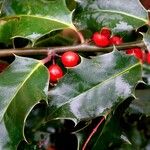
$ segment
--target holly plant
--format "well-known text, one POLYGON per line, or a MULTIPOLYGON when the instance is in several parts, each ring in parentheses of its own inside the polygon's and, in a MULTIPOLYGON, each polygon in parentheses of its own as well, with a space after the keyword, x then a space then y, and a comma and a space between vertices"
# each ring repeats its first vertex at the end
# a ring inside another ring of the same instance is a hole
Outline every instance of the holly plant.
POLYGON ((0 150, 110 150, 150 150, 150 39, 149 2, 144 0, 61 0, 0 0, 0 150))

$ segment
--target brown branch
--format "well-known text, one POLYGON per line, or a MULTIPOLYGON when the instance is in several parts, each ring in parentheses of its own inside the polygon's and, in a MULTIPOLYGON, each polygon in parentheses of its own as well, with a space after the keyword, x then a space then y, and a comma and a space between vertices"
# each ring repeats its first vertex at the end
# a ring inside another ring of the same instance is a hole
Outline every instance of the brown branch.
MULTIPOLYGON (((55 52, 56 53, 62 53, 69 50, 81 52, 81 51, 84 52, 102 52, 107 53, 112 51, 113 50, 113 46, 108 47, 104 48, 98 47, 93 45, 85 44, 79 44, 81 45, 70 46, 54 47, 47 47, 35 48, 37 47, 31 48, 9 49, 0 49, 0 57, 14 56, 12 55, 14 54, 23 56, 34 55, 46 55, 51 51, 55 52)), ((121 45, 115 47, 119 50, 124 50, 129 48, 138 47, 144 47, 145 45, 143 41, 139 41, 137 42, 133 42, 125 43, 121 45)))

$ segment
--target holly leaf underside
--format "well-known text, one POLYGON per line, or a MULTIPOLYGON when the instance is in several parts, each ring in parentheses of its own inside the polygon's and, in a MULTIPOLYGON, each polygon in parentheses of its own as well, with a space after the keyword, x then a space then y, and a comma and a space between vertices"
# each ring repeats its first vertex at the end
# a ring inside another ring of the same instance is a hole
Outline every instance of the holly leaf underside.
POLYGON ((112 29, 113 33, 117 33, 125 31, 128 32, 134 29, 137 29, 148 21, 148 14, 146 10, 143 7, 138 0, 133 1, 129 0, 122 1, 122 0, 96 0, 93 1, 89 0, 84 0, 82 1, 76 1, 78 2, 78 6, 75 14, 75 22, 78 27, 83 30, 83 29, 98 30, 101 28, 106 26, 112 29))
POLYGON ((33 107, 41 100, 46 100, 47 96, 46 96, 48 89, 48 73, 46 68, 43 64, 38 61, 33 59, 20 57, 16 56, 15 60, 5 71, 0 74, 0 113, 0 119, 1 121, 4 117, 4 122, 10 138, 13 144, 17 146, 18 142, 24 138, 24 130, 25 122, 26 118, 33 107))
POLYGON ((128 56, 119 52, 115 50, 111 53, 89 59, 81 58, 81 63, 77 66, 73 68, 68 68, 67 74, 64 77, 58 84, 56 87, 49 91, 49 115, 48 120, 53 119, 63 118, 67 118, 71 119, 76 123, 81 120, 94 118, 103 115, 109 109, 116 106, 132 94, 137 83, 141 78, 141 65, 139 61, 132 56, 128 56))
POLYGON ((0 33, 1 31, 0 38, 0 42, 4 42, 5 43, 9 42, 11 38, 19 37, 26 38, 30 40, 34 43, 41 37, 53 31, 62 29, 67 28, 74 28, 72 22, 72 14, 68 9, 66 5, 65 0, 55 0, 51 1, 45 0, 40 0, 35 2, 34 0, 29 1, 27 0, 23 0, 19 1, 15 0, 13 1, 5 0, 3 3, 2 16, 0 20, 0 33))

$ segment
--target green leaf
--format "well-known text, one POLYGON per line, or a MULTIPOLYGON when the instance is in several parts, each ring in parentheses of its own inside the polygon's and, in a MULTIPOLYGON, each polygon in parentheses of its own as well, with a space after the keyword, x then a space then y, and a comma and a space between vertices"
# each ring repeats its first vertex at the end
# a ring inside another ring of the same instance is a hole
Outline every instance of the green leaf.
POLYGON ((94 144, 92 146, 92 150, 97 150, 100 146, 101 148, 101 150, 105 150, 109 148, 109 147, 113 142, 113 144, 119 141, 121 136, 122 130, 121 128, 118 120, 115 116, 109 115, 107 119, 106 120, 104 127, 102 130, 102 131, 99 135, 95 140, 94 144))
POLYGON ((131 103, 128 111, 133 114, 134 113, 139 113, 146 114, 144 115, 150 116, 150 89, 145 89, 143 90, 136 90, 136 94, 135 94, 137 98, 138 99, 133 100, 132 103, 131 103))
POLYGON ((147 32, 146 33, 142 33, 143 37, 143 40, 146 46, 148 51, 150 51, 150 27, 149 27, 147 32))
POLYGON ((147 81, 146 80, 147 85, 149 85, 150 87, 150 65, 148 64, 143 64, 143 75, 142 75, 147 81))
POLYGON ((48 73, 47 69, 40 61, 29 58, 25 58, 16 56, 15 60, 5 71, 0 74, 0 119, 1 121, 4 117, 4 122, 10 138, 14 145, 17 145, 19 141, 26 137, 24 137, 24 128, 26 119, 29 113, 34 106, 36 104, 41 100, 47 100, 48 82, 49 84, 48 77, 48 73))
POLYGON ((75 0, 66 0, 66 3, 68 7, 70 10, 74 10, 76 8, 76 4, 75 0))
MULTIPOLYGON (((120 119, 115 116, 117 115, 113 115, 112 113, 108 115, 104 124, 100 126, 98 130, 96 132, 92 137, 87 146, 87 149, 98 150, 100 148, 103 150, 109 149, 109 146, 112 144, 118 143, 121 139, 122 130, 120 126, 119 120, 120 119)), ((96 125, 91 127, 93 128, 90 130, 85 128, 85 129, 81 131, 76 133, 77 136, 79 141, 79 149, 82 149, 83 145, 87 139, 90 134, 93 130, 96 125)))
POLYGON ((128 138, 124 132, 124 113, 128 107, 129 103, 129 100, 127 99, 117 107, 115 111, 112 110, 111 113, 109 113, 106 119, 104 126, 99 129, 97 133, 93 136, 92 141, 90 142, 92 150, 97 150, 100 146, 101 148, 101 150, 113 149, 116 145, 117 147, 119 143, 126 143, 131 144, 128 138))
POLYGON ((140 131, 137 126, 137 124, 136 124, 132 126, 126 130, 125 131, 126 134, 131 143, 132 147, 132 149, 134 149, 141 150, 145 145, 146 147, 147 140, 144 134, 144 132, 140 131))
POLYGON ((0 0, 0 17, 1 15, 1 11, 3 2, 1 1, 3 0, 0 0))
MULTIPOLYGON (((104 122, 99 126, 87 145, 87 149, 98 150, 100 146, 101 148, 101 150, 113 149, 111 147, 115 146, 113 145, 118 145, 118 143, 122 143, 122 141, 126 143, 131 143, 123 132, 125 130, 123 129, 121 124, 123 121, 124 112, 126 111, 126 108, 128 108, 128 103, 129 103, 128 99, 127 99, 117 107, 115 111, 112 108, 112 110, 107 112, 107 115, 104 122)), ((78 132, 76 134, 78 138, 80 150, 83 146, 83 145, 87 140, 90 134, 94 131, 101 120, 102 118, 98 117, 100 118, 95 118, 98 120, 96 124, 97 125, 91 125, 91 129, 85 128, 85 129, 78 132)))
POLYGON ((75 14, 75 22, 78 27, 83 30, 86 29, 94 30, 98 30, 103 27, 106 26, 112 29, 113 33, 124 32, 125 33, 137 28, 148 22, 148 13, 140 3, 139 0, 133 0, 135 1, 127 0, 123 0, 125 1, 119 0, 85 0, 79 1, 81 0, 76 0, 78 4, 78 6, 75 14))
POLYGON ((0 42, 3 42, 8 43, 10 39, 17 37, 21 37, 26 38, 32 41, 33 45, 38 39, 44 35, 53 31, 62 29, 67 28, 74 28, 73 24, 72 23, 72 14, 68 9, 66 5, 65 0, 40 0, 36 1, 32 0, 28 1, 29 0, 19 0, 21 1, 16 0, 10 1, 11 0, 7 0, 3 1, 2 17, 0 20, 0 42))
POLYGON ((91 59, 81 58, 81 63, 77 66, 73 68, 68 68, 67 74, 64 77, 57 85, 57 86, 49 91, 49 115, 48 120, 62 118, 67 118, 71 119, 76 123, 81 120, 86 119, 93 118, 99 116, 104 115, 106 110, 116 106, 132 94, 137 83, 141 78, 141 63, 137 59, 132 56, 128 56, 116 50, 112 51, 114 52, 100 56, 95 57, 91 59))
POLYGON ((7 131, 5 127, 4 122, 3 122, 1 123, 0 124, 0 149, 3 150, 13 150, 17 148, 13 145, 12 144, 9 138, 7 131))

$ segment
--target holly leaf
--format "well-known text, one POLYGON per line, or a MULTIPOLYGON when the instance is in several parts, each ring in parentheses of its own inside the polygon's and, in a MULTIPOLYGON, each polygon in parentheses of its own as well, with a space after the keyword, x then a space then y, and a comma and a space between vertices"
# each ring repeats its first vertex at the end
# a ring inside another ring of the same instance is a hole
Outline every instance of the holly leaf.
POLYGON ((40 0, 36 1, 32 0, 28 1, 29 0, 19 0, 21 1, 15 0, 12 1, 8 0, 3 0, 2 15, 0 19, 0 42, 3 42, 7 44, 11 41, 9 40, 18 37, 27 38, 33 42, 33 44, 41 37, 53 31, 67 28, 71 28, 75 29, 72 23, 72 12, 69 11, 66 5, 65 0, 50 0, 52 1, 46 0, 40 0))
POLYGON ((49 113, 48 120, 54 119, 67 118, 72 120, 76 123, 81 120, 89 119, 104 115, 107 110, 111 108, 116 106, 129 96, 133 94, 135 86, 140 79, 141 81, 141 63, 137 59, 132 56, 129 56, 115 50, 113 52, 100 56, 95 57, 91 59, 88 59, 81 57, 81 63, 77 66, 73 68, 68 68, 67 74, 60 81, 55 88, 51 89, 48 94, 49 104, 49 113))
POLYGON ((150 89, 145 89, 143 90, 136 90, 136 94, 134 95, 136 95, 136 99, 132 101, 132 103, 130 105, 129 110, 128 108, 129 113, 133 114, 134 113, 141 113, 147 115, 145 116, 150 116, 150 89))
POLYGON ((146 46, 148 51, 150 51, 150 29, 149 27, 146 33, 141 33, 143 36, 143 40, 146 46))
POLYGON ((150 65, 145 63, 144 65, 143 63, 143 76, 142 74, 143 78, 147 79, 146 80, 146 84, 149 85, 150 85, 150 65))
POLYGON ((75 23, 78 27, 79 29, 83 30, 88 29, 97 31, 103 27, 107 26, 108 27, 112 29, 113 33, 125 32, 123 33, 126 34, 128 32, 138 28, 144 24, 148 22, 148 13, 141 4, 138 0, 130 1, 132 0, 123 0, 125 1, 119 0, 81 0, 83 1, 76 0, 78 4, 75 15, 75 23))
POLYGON ((40 61, 29 58, 25 58, 16 56, 15 60, 5 71, 0 74, 0 120, 4 119, 4 122, 9 136, 11 140, 14 145, 17 145, 20 140, 25 139, 26 141, 24 134, 24 128, 26 119, 28 115, 34 106, 41 100, 47 100, 48 82, 48 72, 46 68, 40 61))
POLYGON ((138 128, 136 122, 135 125, 133 125, 129 128, 124 131, 131 143, 132 149, 142 149, 140 148, 145 146, 146 148, 147 142, 148 140, 146 138, 144 134, 144 132, 140 131, 138 128))
POLYGON ((92 148, 93 150, 97 150, 99 146, 100 147, 101 147, 102 150, 104 150, 108 149, 112 142, 113 144, 119 141, 121 136, 122 130, 119 123, 117 118, 114 116, 109 115, 107 119, 106 120, 104 127, 105 128, 103 128, 101 133, 98 134, 100 135, 96 137, 95 141, 92 146, 92 148))
POLYGON ((0 123, 0 149, 5 150, 13 150, 17 148, 11 143, 11 142, 8 135, 7 131, 5 127, 4 122, 0 123))
MULTIPOLYGON (((112 115, 112 113, 110 113, 107 117, 104 124, 99 127, 96 132, 92 137, 87 145, 87 149, 97 150, 100 146, 101 148, 101 150, 104 150, 109 149, 109 145, 110 147, 112 143, 114 144, 119 142, 120 141, 121 141, 122 128, 120 126, 119 122, 119 118, 116 117, 116 115, 112 115)), ((83 146, 88 137, 91 133, 93 130, 94 126, 92 125, 91 124, 92 129, 89 129, 89 126, 88 128, 76 133, 77 137, 78 137, 79 149, 82 149, 83 146)))
POLYGON ((123 143, 125 143, 131 145, 131 143, 128 137, 124 132, 124 114, 130 102, 129 98, 128 100, 127 98, 124 102, 119 105, 115 111, 113 110, 108 112, 104 122, 97 128, 97 126, 101 120, 101 118, 97 118, 98 122, 94 126, 92 122, 91 129, 89 129, 89 127, 76 133, 77 137, 78 137, 78 141, 80 149, 82 148, 85 143, 92 133, 94 131, 96 131, 91 138, 87 145, 87 149, 97 150, 97 149, 101 148, 101 150, 111 149, 115 147, 115 148, 119 148, 118 146, 123 143), (123 121, 123 125, 122 123, 123 121))

